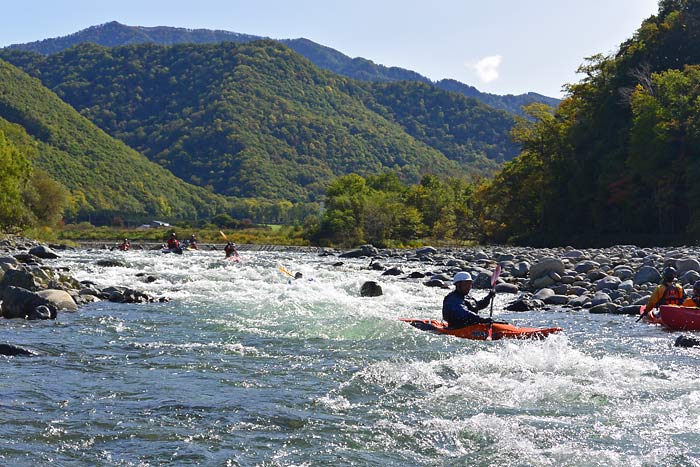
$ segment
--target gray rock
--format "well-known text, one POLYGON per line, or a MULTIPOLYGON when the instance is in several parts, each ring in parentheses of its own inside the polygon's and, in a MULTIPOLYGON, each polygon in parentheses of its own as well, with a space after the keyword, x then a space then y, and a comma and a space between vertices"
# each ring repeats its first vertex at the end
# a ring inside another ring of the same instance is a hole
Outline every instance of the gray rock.
POLYGON ((587 279, 592 282, 595 282, 607 276, 604 272, 599 269, 593 269, 595 270, 590 270, 586 275, 587 279))
POLYGON ((593 314, 617 314, 619 306, 613 303, 609 302, 607 303, 602 303, 594 305, 590 308, 589 312, 593 314))
POLYGON ((404 274, 404 273, 400 268, 396 267, 393 267, 389 269, 382 273, 383 276, 396 276, 404 274))
POLYGON ((545 304, 558 305, 565 305, 570 301, 570 297, 565 295, 555 295, 557 294, 547 297, 544 301, 545 304))
POLYGON ((104 267, 126 267, 127 265, 125 261, 117 259, 103 259, 98 261, 97 260, 96 265, 104 267))
POLYGON ((630 292, 634 290, 634 285, 633 280, 629 279, 620 283, 618 287, 618 290, 622 290, 629 293, 630 292))
POLYGON ((607 276, 602 278, 595 282, 596 291, 600 291, 604 289, 615 290, 618 288, 621 282, 620 278, 613 276, 607 276))
POLYGON ((523 278, 529 275, 530 269, 530 264, 526 261, 522 261, 513 265, 513 267, 508 269, 509 273, 513 276, 519 278, 523 278))
POLYGON ((568 307, 569 306, 577 308, 584 307, 588 304, 590 303, 590 297, 583 295, 571 299, 568 303, 568 307))
POLYGON ((675 268, 676 266, 678 277, 685 273, 689 271, 693 271, 700 272, 700 263, 697 259, 689 258, 683 258, 675 261, 675 268))
POLYGON ((38 295, 47 300, 55 306, 58 310, 73 311, 77 311, 77 306, 72 296, 68 293, 66 291, 53 289, 49 289, 43 290, 37 292, 38 295))
POLYGON ((33 320, 34 319, 52 319, 56 317, 56 307, 44 298, 33 292, 19 287, 9 286, 4 290, 3 299, 0 309, 2 312, 2 316, 8 319, 21 318, 33 320))
POLYGON ((586 256, 585 255, 582 251, 578 250, 570 250, 563 255, 564 258, 567 258, 577 260, 582 258, 586 256))
POLYGON ((639 315, 640 307, 639 305, 629 305, 621 307, 617 310, 617 314, 632 315, 639 315))
POLYGON ((594 261, 588 260, 587 261, 583 261, 577 264, 574 269, 576 273, 582 273, 584 274, 591 270, 596 269, 600 267, 600 264, 594 261))
POLYGON ((53 259, 61 257, 57 254, 47 246, 40 245, 34 247, 29 250, 29 254, 30 254, 43 259, 53 259))
POLYGON ((643 266, 634 276, 633 281, 635 285, 647 283, 659 283, 661 279, 661 276, 658 270, 652 266, 643 266))
POLYGON ((532 281, 531 284, 534 289, 538 289, 550 287, 556 283, 557 282, 548 275, 544 275, 546 276, 540 277, 532 281))
POLYGON ((700 273, 694 270, 689 270, 680 276, 680 281, 682 284, 691 285, 695 283, 696 281, 700 280, 700 273))
POLYGON ((555 295, 554 291, 552 289, 548 288, 543 288, 538 291, 538 292, 534 294, 533 298, 535 299, 544 301, 545 300, 549 297, 555 295))
POLYGON ((588 288, 579 286, 573 286, 568 289, 568 294, 573 295, 580 296, 587 293, 588 292, 588 288))
POLYGON ((418 271, 413 271, 406 277, 414 279, 417 278, 423 278, 427 275, 426 274, 418 271))
POLYGON ((31 291, 35 291, 39 289, 39 285, 35 279, 35 277, 27 271, 11 269, 5 272, 1 282, 0 280, 0 299, 2 299, 5 289, 12 286, 22 288, 31 291))
POLYGON ((611 297, 607 294, 603 292, 596 292, 591 300, 592 306, 594 306, 605 303, 609 303, 612 301, 611 297))
POLYGON ((549 274, 550 272, 554 272, 561 276, 565 272, 565 268, 563 263, 560 259, 556 258, 548 257, 550 258, 544 258, 536 263, 530 268, 529 275, 531 279, 537 279, 544 276, 549 274))
POLYGON ((416 255, 419 256, 429 256, 434 255, 438 253, 437 249, 431 246, 426 246, 416 250, 416 255))
POLYGON ((449 286, 445 284, 442 280, 434 278, 431 278, 431 279, 423 284, 428 287, 451 288, 449 286))
POLYGON ((519 292, 519 290, 518 286, 514 284, 504 283, 498 283, 495 287, 495 291, 498 293, 508 293, 515 294, 519 292))

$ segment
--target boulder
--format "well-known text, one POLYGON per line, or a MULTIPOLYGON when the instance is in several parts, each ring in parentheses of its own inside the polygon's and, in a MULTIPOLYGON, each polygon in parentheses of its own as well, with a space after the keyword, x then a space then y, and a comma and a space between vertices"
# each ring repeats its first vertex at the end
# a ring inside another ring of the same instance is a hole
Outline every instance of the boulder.
POLYGON ((540 289, 549 287, 555 284, 557 282, 548 275, 544 275, 546 276, 540 277, 532 281, 531 284, 534 289, 540 289))
POLYGON ((700 280, 700 273, 694 270, 689 270, 681 275, 680 278, 680 282, 683 284, 689 285, 693 285, 696 281, 700 280))
POLYGON ((659 283, 661 279, 661 275, 655 267, 651 266, 643 266, 634 276, 633 281, 635 285, 638 285, 646 283, 659 283))
POLYGON ((514 284, 504 283, 498 283, 495 287, 495 291, 498 293, 508 293, 515 294, 519 292, 519 290, 518 286, 514 284))
POLYGON ((423 284, 428 287, 451 288, 449 286, 445 284, 442 280, 434 278, 431 278, 431 279, 423 284))
POLYGON ((602 303, 592 306, 589 310, 590 313, 595 314, 617 314, 617 309, 618 311, 619 306, 615 304, 610 302, 611 303, 602 303))
POLYGON ((430 256, 438 253, 437 249, 431 246, 427 246, 419 248, 416 251, 416 256, 430 256))
POLYGON ((5 272, 1 282, 0 280, 0 299, 2 299, 4 290, 9 287, 19 287, 31 291, 35 291, 39 289, 39 285, 32 274, 26 271, 12 269, 5 272))
POLYGON ((98 261, 97 260, 96 265, 104 267, 126 267, 127 265, 125 261, 118 259, 103 259, 98 261))
POLYGON ((396 276, 401 275, 404 273, 400 268, 396 267, 393 267, 389 269, 382 273, 383 276, 396 276))
POLYGON ((57 308, 44 298, 33 292, 19 287, 9 286, 4 290, 3 299, 0 309, 3 317, 10 319, 17 318, 32 319, 55 319, 57 308))
POLYGON ((559 258, 544 258, 535 264, 530 268, 529 275, 532 280, 548 275, 551 272, 555 272, 560 276, 564 274, 565 270, 563 263, 559 258))
POLYGON ((591 300, 592 306, 595 306, 600 304, 609 303, 612 301, 611 297, 607 294, 603 292, 596 292, 591 300))
POLYGON ((0 344, 0 355, 11 356, 33 356, 38 354, 28 349, 23 348, 12 344, 0 344))
POLYGON ((565 295, 555 295, 557 294, 547 297, 544 301, 544 303, 550 305, 565 305, 570 301, 570 297, 565 295))
POLYGON ((615 276, 607 276, 600 279, 595 282, 596 291, 600 291, 604 289, 615 290, 618 288, 621 283, 620 278, 615 276))
POLYGON ((373 281, 368 281, 363 283, 360 290, 360 295, 363 297, 374 297, 383 295, 383 291, 381 287, 377 282, 373 281))
POLYGON ((530 311, 544 307, 544 303, 540 300, 524 298, 520 298, 512 302, 505 307, 505 310, 519 312, 530 311))
POLYGON ((674 347, 689 348, 697 346, 700 346, 700 339, 683 335, 679 335, 674 343, 674 347))
POLYGON ((49 289, 43 290, 37 292, 38 295, 44 298, 54 305, 58 310, 73 311, 77 311, 77 306, 72 296, 63 290, 49 289))
POLYGON ((575 272, 579 273, 584 274, 591 270, 596 269, 600 267, 600 264, 594 261, 588 260, 587 261, 583 261, 578 263, 574 268, 575 272))
POLYGON ((541 288, 533 297, 534 299, 539 300, 545 300, 549 297, 555 295, 554 291, 552 289, 548 288, 541 288))
POLYGON ((530 264, 524 260, 513 265, 513 267, 508 269, 511 275, 517 278, 523 278, 529 275, 530 269, 530 264))
POLYGON ((29 254, 44 259, 53 259, 61 257, 50 248, 46 246, 40 245, 34 247, 29 250, 29 254))
POLYGON ((700 263, 697 259, 691 258, 684 258, 676 260, 676 266, 678 277, 689 271, 693 271, 700 272, 700 263))
POLYGON ((427 275, 426 274, 418 271, 414 271, 407 275, 409 276, 406 277, 413 279, 419 278, 423 278, 427 275))
POLYGON ((632 315, 639 315, 640 310, 640 306, 638 305, 628 305, 620 307, 617 311, 617 314, 632 315))

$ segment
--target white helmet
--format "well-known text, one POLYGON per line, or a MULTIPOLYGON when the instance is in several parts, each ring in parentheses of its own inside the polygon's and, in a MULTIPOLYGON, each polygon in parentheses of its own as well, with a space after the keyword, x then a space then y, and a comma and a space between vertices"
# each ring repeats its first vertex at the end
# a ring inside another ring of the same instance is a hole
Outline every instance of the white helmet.
POLYGON ((461 271, 456 274, 455 275, 453 279, 453 284, 457 284, 458 282, 465 281, 472 281, 472 277, 469 272, 463 271, 461 271))

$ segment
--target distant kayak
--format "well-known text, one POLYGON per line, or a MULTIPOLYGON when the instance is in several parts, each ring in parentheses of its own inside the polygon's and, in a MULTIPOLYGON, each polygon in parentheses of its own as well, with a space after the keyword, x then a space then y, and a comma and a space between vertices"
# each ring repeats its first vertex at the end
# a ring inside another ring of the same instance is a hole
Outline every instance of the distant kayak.
POLYGON ((674 305, 663 305, 659 307, 658 320, 661 324, 668 328, 673 330, 692 331, 696 331, 700 330, 700 309, 695 307, 686 307, 674 305))
POLYGON ((181 254, 183 253, 183 249, 181 248, 172 249, 164 248, 160 251, 164 254, 170 253, 181 254))
MULTIPOLYGON (((488 335, 489 324, 477 324, 455 329, 449 329, 446 322, 433 319, 398 318, 402 321, 406 322, 421 330, 463 338, 475 340, 486 340, 488 335)), ((492 339, 495 340, 506 338, 517 339, 542 339, 550 334, 562 331, 562 328, 555 327, 551 328, 543 328, 517 327, 509 324, 499 323, 494 323, 492 329, 492 339)))

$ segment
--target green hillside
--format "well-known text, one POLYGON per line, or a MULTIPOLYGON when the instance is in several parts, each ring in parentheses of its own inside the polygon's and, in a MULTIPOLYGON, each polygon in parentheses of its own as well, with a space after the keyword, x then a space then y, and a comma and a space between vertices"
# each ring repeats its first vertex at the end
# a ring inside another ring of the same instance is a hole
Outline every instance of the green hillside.
POLYGON ((464 97, 414 83, 391 86, 361 83, 326 72, 277 42, 265 41, 245 44, 177 45, 170 47, 147 45, 110 48, 86 44, 46 57, 19 51, 2 50, 1 56, 29 72, 108 133, 135 148, 182 179, 226 195, 309 201, 323 194, 327 182, 335 176, 354 172, 365 176, 389 169, 395 170, 407 181, 418 181, 423 174, 454 175, 482 175, 490 173, 498 161, 513 157, 517 149, 507 141, 513 118, 464 97), (439 116, 450 113, 460 108, 461 114, 439 116), (478 117, 479 122, 463 121, 478 117))
MULTIPOLYGON (((265 39, 263 37, 218 30, 176 28, 163 26, 153 27, 129 26, 113 21, 104 24, 90 27, 67 36, 42 40, 24 44, 15 44, 8 47, 12 49, 29 51, 47 55, 54 54, 83 43, 92 43, 108 47, 137 44, 150 43, 161 45, 171 45, 181 43, 199 43, 233 42, 242 43, 265 39)), ((353 79, 372 82, 411 81, 432 84, 430 79, 413 71, 398 67, 385 66, 361 57, 352 58, 336 50, 303 38, 297 39, 284 39, 279 41, 306 58, 319 67, 353 79)), ((522 115, 522 106, 534 102, 544 103, 551 106, 557 106, 560 100, 535 93, 530 93, 519 95, 499 95, 483 93, 474 87, 454 80, 445 79, 434 83, 438 88, 460 93, 468 97, 472 97, 489 106, 516 114, 522 115)))
POLYGON ((71 213, 75 215, 138 217, 147 215, 167 217, 207 217, 225 210, 226 200, 201 188, 186 184, 121 142, 109 136, 43 86, 41 82, 29 76, 10 64, 0 60, 0 129, 4 129, 5 136, 20 150, 36 154, 33 162, 71 191, 71 213))
POLYGON ((554 115, 534 108, 538 120, 520 127, 516 131, 525 151, 482 189, 485 223, 493 227, 492 238, 531 240, 537 238, 540 242, 594 244, 617 242, 659 243, 696 242, 700 231, 700 222, 696 215, 700 208, 700 105, 700 2, 696 0, 661 0, 658 14, 644 21, 632 38, 621 44, 616 54, 592 56, 580 69, 584 79, 569 87, 569 94, 554 115))

